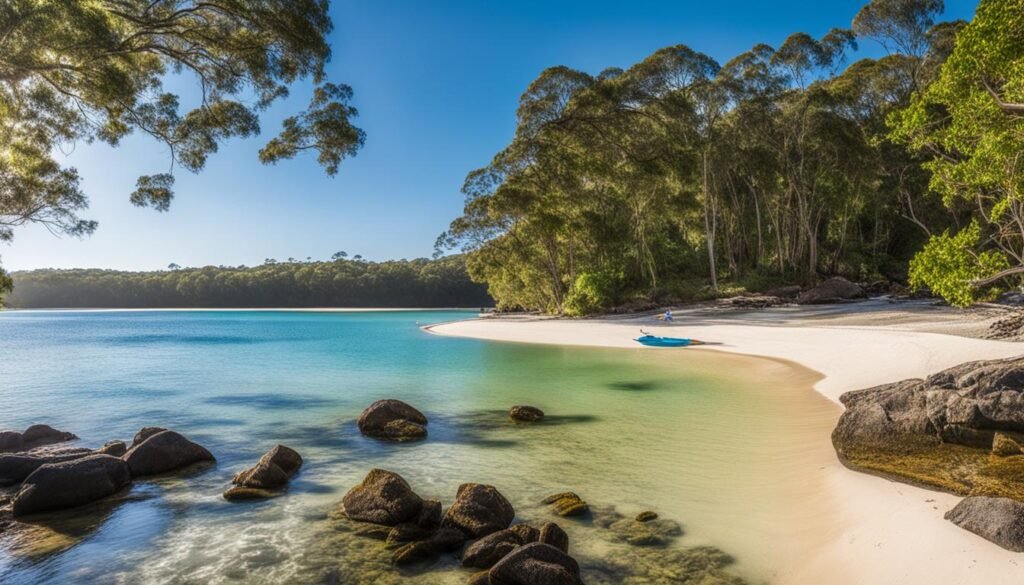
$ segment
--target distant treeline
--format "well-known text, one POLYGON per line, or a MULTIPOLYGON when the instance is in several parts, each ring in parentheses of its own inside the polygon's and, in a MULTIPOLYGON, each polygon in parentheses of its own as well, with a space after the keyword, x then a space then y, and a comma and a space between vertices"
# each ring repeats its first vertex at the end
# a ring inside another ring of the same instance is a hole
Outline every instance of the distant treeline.
POLYGON ((15 289, 3 300, 9 308, 146 308, 169 307, 485 307, 493 304, 484 286, 470 281, 461 255, 434 260, 421 259, 380 262, 341 259, 323 262, 270 262, 257 267, 226 267, 176 268, 163 271, 133 272, 96 269, 44 269, 11 273, 15 289))

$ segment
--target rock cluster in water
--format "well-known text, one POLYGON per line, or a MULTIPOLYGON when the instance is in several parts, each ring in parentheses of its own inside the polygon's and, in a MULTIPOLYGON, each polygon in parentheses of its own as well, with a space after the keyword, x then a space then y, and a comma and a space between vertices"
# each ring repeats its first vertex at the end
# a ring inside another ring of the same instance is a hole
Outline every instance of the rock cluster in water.
POLYGON ((357 424, 360 431, 363 435, 386 440, 402 442, 420 440, 426 438, 428 420, 421 412, 408 404, 399 400, 391 399, 377 400, 364 410, 358 419, 357 424))
POLYGON ((992 522, 977 519, 1017 511, 1013 521, 1024 525, 1024 515, 1019 506, 1009 505, 1003 498, 1024 502, 1024 380, 1024 358, 964 363, 924 379, 913 379, 843 394, 840 399, 846 407, 832 436, 833 443, 842 462, 852 468, 882 475, 910 483, 940 489, 967 496, 986 496, 964 504, 960 511, 950 513, 949 519, 1012 550, 1024 546, 1024 529, 1012 536, 993 537, 992 522))
POLYGON ((11 431, 0 431, 0 453, 18 452, 27 451, 41 447, 65 442, 77 439, 75 435, 71 433, 57 430, 47 425, 32 425, 23 432, 11 431))
POLYGON ((173 431, 157 428, 145 428, 137 435, 131 447, 120 441, 111 441, 95 451, 81 448, 54 448, 56 444, 77 438, 72 434, 37 425, 22 433, 4 432, 6 446, 13 449, 14 444, 33 447, 0 455, 0 486, 19 486, 10 503, 11 515, 18 517, 85 505, 118 493, 130 485, 133 479, 175 471, 201 462, 214 461, 214 457, 205 449, 173 431))
POLYGON ((544 416, 544 412, 540 409, 532 406, 524 405, 515 405, 509 411, 509 417, 514 420, 522 422, 533 422, 540 421, 544 416))

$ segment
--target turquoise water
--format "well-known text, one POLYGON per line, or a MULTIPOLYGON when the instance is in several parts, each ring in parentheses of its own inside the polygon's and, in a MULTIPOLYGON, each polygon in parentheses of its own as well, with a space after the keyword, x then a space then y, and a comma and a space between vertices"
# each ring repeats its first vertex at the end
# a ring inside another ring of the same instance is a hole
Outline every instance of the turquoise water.
MULTIPOLYGON (((837 409, 808 390, 808 378, 784 364, 689 351, 611 350, 503 344, 434 336, 419 329, 424 324, 471 317, 467 312, 142 311, 138 312, 0 312, 0 428, 22 429, 36 422, 75 432, 84 446, 98 446, 111 439, 128 440, 143 425, 174 428, 210 449, 219 458, 216 467, 198 474, 137 483, 126 499, 73 521, 46 521, 29 537, 0 537, 0 582, 8 584, 65 583, 250 583, 357 582, 351 567, 359 565, 380 571, 374 582, 400 576, 362 545, 339 539, 328 515, 344 493, 374 466, 399 471, 421 495, 450 503, 460 482, 493 483, 511 500, 523 520, 544 521, 546 512, 536 502, 549 493, 572 488, 594 504, 614 505, 628 515, 651 508, 685 526, 678 546, 714 545, 737 557, 731 571, 753 581, 768 580, 793 557, 808 528, 800 519, 828 506, 800 472, 823 455, 806 437, 827 437, 837 409), (232 476, 278 442, 299 450, 307 463, 285 496, 261 503, 231 504, 219 497, 232 476), (353 421, 368 403, 384 397, 403 399, 423 410, 430 420, 428 441, 406 445, 385 444, 360 437, 353 421), (544 425, 511 425, 504 412, 513 404, 534 404, 550 414, 544 425), (795 508, 793 494, 808 494, 795 508)), ((601 546, 581 527, 568 527, 582 563, 601 558, 601 546)), ((405 575, 403 582, 463 582, 469 574, 444 563, 433 573, 405 575)))

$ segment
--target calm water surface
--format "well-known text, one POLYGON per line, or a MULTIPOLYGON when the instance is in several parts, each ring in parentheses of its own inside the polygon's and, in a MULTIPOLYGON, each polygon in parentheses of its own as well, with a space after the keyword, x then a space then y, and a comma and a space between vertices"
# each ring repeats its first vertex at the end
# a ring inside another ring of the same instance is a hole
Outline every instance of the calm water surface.
MULTIPOLYGON (((512 502, 524 521, 548 519, 539 498, 570 488, 595 505, 613 505, 628 515, 649 508, 684 525, 677 546, 715 545, 737 558, 732 571, 753 582, 769 582, 817 541, 829 507, 828 492, 815 483, 813 468, 830 460, 826 437, 839 409, 809 390, 814 375, 781 363, 696 351, 607 350, 493 343, 433 336, 420 330, 423 324, 472 317, 468 312, 143 311, 139 312, 0 312, 0 428, 20 429, 39 422, 77 433, 83 446, 98 446, 111 439, 129 440, 141 426, 172 427, 211 449, 219 464, 199 474, 136 483, 127 498, 76 520, 40 524, 31 538, 0 540, 0 582, 7 584, 68 583, 285 583, 352 582, 345 568, 365 561, 366 550, 336 539, 328 515, 345 492, 375 466, 400 472, 421 495, 450 503, 460 482, 494 483, 512 502), (261 503, 230 504, 219 496, 233 476, 278 442, 297 448, 307 462, 285 496, 261 503), (430 420, 428 441, 409 445, 388 445, 360 437, 353 421, 368 403, 384 397, 400 398, 422 409, 430 420), (534 404, 549 413, 545 423, 532 426, 511 425, 504 413, 513 404, 534 404)), ((404 576, 405 582, 463 583, 469 573, 443 562, 438 572, 404 576)), ((583 560, 603 554, 584 529, 568 524, 575 553, 583 560)), ((381 575, 398 575, 383 565, 381 575)))

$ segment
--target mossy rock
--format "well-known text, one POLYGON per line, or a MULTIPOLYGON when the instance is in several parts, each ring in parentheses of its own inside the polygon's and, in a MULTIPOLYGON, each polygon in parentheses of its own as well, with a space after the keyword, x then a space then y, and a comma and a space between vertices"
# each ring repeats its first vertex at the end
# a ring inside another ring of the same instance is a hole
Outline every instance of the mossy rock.
POLYGON ((589 510, 587 503, 574 492, 561 492, 563 493, 554 494, 542 500, 542 503, 550 506, 553 513, 563 517, 580 516, 586 514, 589 510))

